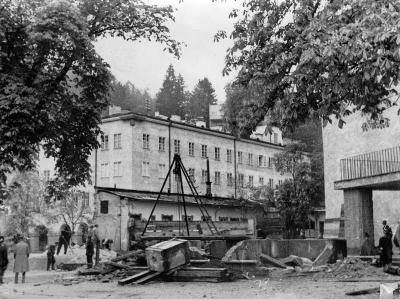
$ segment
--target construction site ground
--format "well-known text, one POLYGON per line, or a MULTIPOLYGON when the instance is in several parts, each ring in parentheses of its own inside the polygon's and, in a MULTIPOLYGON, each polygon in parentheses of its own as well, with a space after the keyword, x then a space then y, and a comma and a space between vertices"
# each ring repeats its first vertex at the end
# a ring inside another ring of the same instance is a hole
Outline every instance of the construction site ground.
MULTIPOLYGON (((284 299, 325 298, 353 298, 345 295, 346 292, 377 287, 384 281, 392 282, 399 276, 369 276, 365 282, 360 281, 354 282, 345 282, 334 279, 306 277, 265 278, 260 277, 229 282, 216 283, 194 282, 167 282, 157 281, 142 285, 118 286, 116 281, 107 283, 86 281, 71 285, 64 285, 56 281, 69 276, 76 272, 56 272, 36 271, 27 273, 27 283, 14 285, 12 272, 8 271, 5 276, 5 284, 0 286, 0 299, 13 298, 17 299, 22 298, 26 299, 45 298, 142 298, 225 298, 233 299, 238 298, 269 298, 273 299, 280 298, 284 299)), ((354 298, 379 298, 379 293, 357 296, 354 298)))

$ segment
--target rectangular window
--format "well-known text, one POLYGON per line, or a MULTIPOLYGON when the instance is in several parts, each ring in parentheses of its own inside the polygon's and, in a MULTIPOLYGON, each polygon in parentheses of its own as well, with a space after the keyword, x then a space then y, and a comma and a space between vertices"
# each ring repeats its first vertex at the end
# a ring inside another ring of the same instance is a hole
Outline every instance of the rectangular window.
POLYGON ((258 155, 258 167, 263 167, 263 155, 258 155))
POLYGON ((129 217, 137 221, 141 221, 142 219, 142 214, 130 214, 129 217))
POLYGON ((158 177, 164 179, 166 175, 166 165, 164 164, 158 164, 158 177))
POLYGON ((232 173, 227 173, 227 186, 233 186, 233 177, 232 173))
POLYGON ((281 186, 282 184, 282 180, 278 180, 278 186, 281 186))
POLYGON ((228 163, 232 163, 232 150, 231 149, 227 149, 227 161, 228 163))
POLYGON ((264 185, 264 178, 263 177, 259 177, 259 185, 262 186, 264 185))
POLYGON ((148 149, 150 148, 150 144, 149 143, 150 139, 149 134, 143 134, 143 149, 148 149))
POLYGON ((221 216, 219 216, 219 221, 229 221, 229 217, 221 216))
POLYGON ((103 214, 108 214, 108 201, 106 200, 101 200, 100 203, 100 213, 103 214))
POLYGON ((195 169, 193 168, 189 168, 188 170, 188 174, 190 178, 190 179, 194 184, 195 182, 195 169))
POLYGON ((102 163, 100 166, 100 177, 109 177, 108 163, 102 163))
POLYGON ((200 182, 205 183, 206 183, 207 179, 207 170, 202 170, 202 181, 200 182))
POLYGON ((274 181, 271 177, 269 180, 269 187, 272 188, 274 187, 274 181))
POLYGON ((192 156, 193 158, 194 154, 194 144, 193 142, 189 142, 188 146, 189 144, 189 156, 192 156))
POLYGON ((117 134, 114 134, 114 149, 120 149, 121 147, 121 133, 117 134))
POLYGON ((211 216, 202 216, 201 219, 203 221, 211 221, 211 216))
POLYGON ((165 152, 165 137, 159 137, 159 151, 161 152, 165 152))
POLYGON ((103 135, 101 138, 101 149, 104 150, 108 150, 108 135, 103 135))
POLYGON ((193 215, 187 215, 185 218, 185 215, 182 215, 182 221, 186 221, 185 220, 186 217, 188 221, 193 221, 193 215))
POLYGON ((215 147, 215 160, 219 161, 220 159, 220 148, 219 147, 215 147))
POLYGON ((253 165, 253 154, 252 153, 248 153, 248 162, 247 160, 248 164, 247 162, 248 165, 253 165))
POLYGON ((161 217, 161 221, 173 221, 173 215, 166 215, 162 214, 161 217))
POLYGON ((117 161, 113 163, 114 169, 113 167, 114 172, 114 176, 122 176, 122 166, 121 168, 122 163, 121 161, 117 161))
POLYGON ((238 154, 238 163, 241 164, 243 163, 243 152, 239 151, 238 154))
POLYGON ((150 177, 150 162, 144 161, 142 163, 142 176, 146 177, 150 177))
POLYGON ((274 143, 278 143, 278 133, 273 133, 273 141, 274 143))
POLYGON ((216 185, 220 185, 221 183, 221 173, 218 171, 215 172, 214 180, 214 184, 216 185))
POLYGON ((270 157, 268 159, 268 168, 273 168, 274 160, 274 158, 270 157))
POLYGON ((207 149, 207 145, 202 145, 202 158, 207 158, 208 156, 207 149))
POLYGON ((249 176, 248 180, 249 178, 249 186, 252 187, 254 186, 254 180, 253 176, 249 176))
POLYGON ((239 174, 238 177, 238 183, 239 187, 244 187, 244 174, 239 174))
POLYGON ((44 170, 43 173, 43 177, 46 182, 50 180, 50 170, 44 170))
POLYGON ((180 140, 175 139, 174 142, 174 153, 176 154, 180 154, 180 140))

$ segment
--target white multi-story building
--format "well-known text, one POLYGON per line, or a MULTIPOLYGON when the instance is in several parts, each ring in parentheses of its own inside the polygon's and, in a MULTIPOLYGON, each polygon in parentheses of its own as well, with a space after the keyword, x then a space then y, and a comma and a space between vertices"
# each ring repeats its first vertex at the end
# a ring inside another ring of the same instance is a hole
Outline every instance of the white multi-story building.
MULTIPOLYGON (((204 195, 206 191, 207 169, 207 158, 209 159, 212 188, 212 194, 221 197, 237 198, 238 189, 250 185, 256 186, 267 184, 274 187, 285 179, 273 168, 273 158, 275 154, 280 152, 284 149, 280 144, 252 139, 239 139, 229 134, 190 125, 181 122, 168 120, 131 113, 123 113, 104 117, 101 127, 104 133, 101 143, 101 148, 95 152, 94 185, 101 187, 111 187, 141 191, 159 191, 175 154, 179 154, 185 167, 194 180, 200 194, 204 195)), ((173 178, 169 180, 167 188, 172 192, 176 192, 176 185, 173 178)))

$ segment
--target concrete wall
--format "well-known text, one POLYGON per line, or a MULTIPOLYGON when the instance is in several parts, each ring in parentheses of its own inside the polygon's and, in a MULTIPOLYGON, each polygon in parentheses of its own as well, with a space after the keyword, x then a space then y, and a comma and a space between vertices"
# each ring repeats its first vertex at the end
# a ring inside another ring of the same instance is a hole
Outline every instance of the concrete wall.
MULTIPOLYGON (((400 144, 400 120, 397 114, 398 107, 393 107, 386 112, 384 116, 390 118, 390 126, 383 129, 370 129, 367 131, 362 131, 362 126, 366 119, 359 114, 353 115, 345 119, 346 123, 342 129, 339 129, 336 121, 326 126, 323 130, 324 160, 325 194, 326 215, 325 232, 325 237, 337 237, 339 230, 339 221, 341 205, 343 204, 343 191, 335 190, 333 185, 334 181, 340 180, 340 159, 355 155, 397 146, 400 144)), ((400 196, 399 192, 381 192, 373 191, 374 210, 375 242, 381 234, 381 223, 383 219, 389 219, 392 224, 397 222, 399 218, 399 213, 400 201, 397 200, 400 196)))
POLYGON ((309 258, 309 259, 313 260, 322 252, 326 245, 336 242, 335 240, 323 239, 297 239, 285 240, 263 239, 252 239, 239 242, 237 245, 229 249, 223 260, 225 261, 236 260, 259 260, 259 256, 262 254, 270 255, 274 258, 283 258, 292 255, 309 258))

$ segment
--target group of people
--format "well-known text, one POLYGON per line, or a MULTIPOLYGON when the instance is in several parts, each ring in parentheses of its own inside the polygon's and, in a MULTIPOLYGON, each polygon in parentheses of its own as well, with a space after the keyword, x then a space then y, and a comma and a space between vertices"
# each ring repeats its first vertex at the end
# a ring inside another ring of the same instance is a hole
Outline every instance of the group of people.
MULTIPOLYGON (((30 250, 28 245, 24 238, 19 233, 13 237, 14 244, 11 250, 14 256, 14 265, 13 270, 15 274, 14 282, 18 284, 19 278, 19 273, 23 274, 20 282, 25 283, 25 275, 29 270, 29 258, 30 250)), ((70 246, 70 241, 72 233, 69 225, 65 224, 61 227, 61 232, 59 237, 59 241, 54 245, 49 245, 47 252, 47 270, 55 270, 55 261, 56 263, 55 254, 59 255, 62 247, 64 247, 64 254, 67 254, 68 247, 70 246)), ((86 242, 86 248, 87 264, 88 268, 93 267, 93 256, 95 259, 95 263, 99 263, 100 247, 100 243, 101 243, 98 232, 98 224, 90 226, 86 242)), ((3 284, 3 277, 9 263, 8 254, 8 249, 5 243, 5 238, 0 235, 0 285, 3 284)), ((111 244, 110 240, 106 240, 103 242, 106 249, 111 244)))

